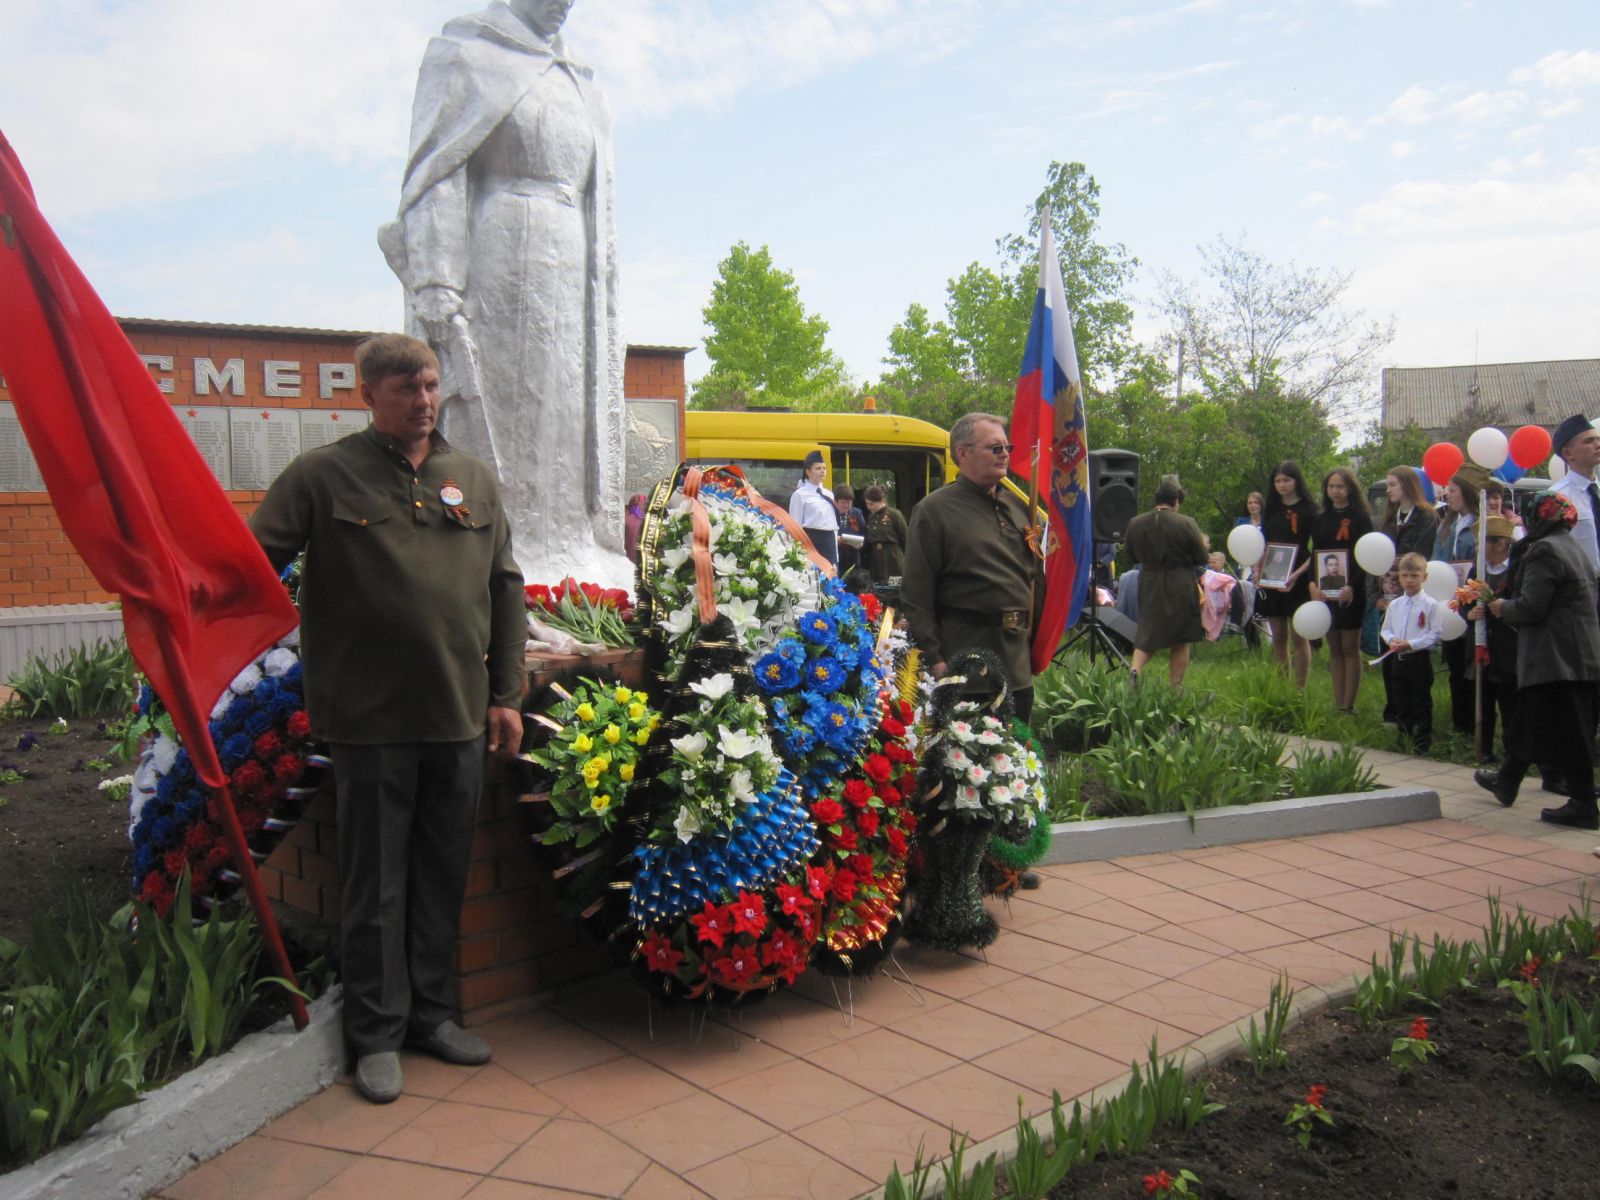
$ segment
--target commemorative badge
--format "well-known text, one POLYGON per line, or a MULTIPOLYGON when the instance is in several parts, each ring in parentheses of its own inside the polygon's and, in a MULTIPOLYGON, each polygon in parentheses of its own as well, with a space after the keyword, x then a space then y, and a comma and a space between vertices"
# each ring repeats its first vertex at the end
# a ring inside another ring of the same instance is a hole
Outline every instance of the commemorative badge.
POLYGON ((453 508, 462 505, 465 499, 463 492, 452 480, 446 478, 440 490, 440 499, 445 505, 453 508))

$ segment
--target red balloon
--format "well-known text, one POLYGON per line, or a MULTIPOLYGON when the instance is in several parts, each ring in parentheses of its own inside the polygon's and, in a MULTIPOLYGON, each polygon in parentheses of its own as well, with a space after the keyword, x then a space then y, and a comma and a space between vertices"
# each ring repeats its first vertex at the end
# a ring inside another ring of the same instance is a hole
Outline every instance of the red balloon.
POLYGON ((1428 448, 1423 456, 1422 463, 1424 470, 1435 486, 1444 487, 1462 464, 1465 456, 1460 448, 1450 443, 1436 443, 1428 448))
POLYGON ((1510 456, 1517 465, 1527 470, 1542 464, 1551 456, 1552 444, 1551 435, 1542 427, 1535 425, 1526 425, 1513 432, 1509 439, 1510 456))

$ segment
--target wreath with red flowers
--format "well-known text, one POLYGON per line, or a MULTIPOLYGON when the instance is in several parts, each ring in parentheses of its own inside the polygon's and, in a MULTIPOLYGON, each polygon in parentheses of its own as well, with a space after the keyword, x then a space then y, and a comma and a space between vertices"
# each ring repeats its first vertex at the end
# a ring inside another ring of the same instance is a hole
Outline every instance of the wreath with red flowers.
POLYGON ((780 985, 793 984, 808 966, 819 936, 820 918, 833 884, 828 869, 808 866, 774 887, 756 892, 741 889, 734 900, 721 905, 706 900, 702 911, 662 929, 649 930, 636 943, 633 955, 665 997, 692 1000, 704 998, 727 1003, 766 995, 780 985))
POLYGON ((821 919, 818 967, 837 973, 866 973, 887 956, 898 936, 911 840, 919 821, 912 808, 917 786, 917 757, 909 741, 913 715, 910 703, 883 695, 879 721, 858 764, 848 773, 835 793, 814 800, 810 809, 823 843, 816 861, 832 869, 832 884, 821 919))

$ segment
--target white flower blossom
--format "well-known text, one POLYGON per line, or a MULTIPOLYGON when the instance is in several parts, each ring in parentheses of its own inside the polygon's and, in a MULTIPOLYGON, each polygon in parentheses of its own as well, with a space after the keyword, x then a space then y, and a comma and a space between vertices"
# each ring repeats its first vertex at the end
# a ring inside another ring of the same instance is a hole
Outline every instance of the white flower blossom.
POLYGON ((1010 787, 1002 783, 991 787, 988 794, 990 804, 1009 806, 1015 801, 1015 795, 1010 787))
POLYGON ((757 600, 732 599, 720 610, 727 615, 733 624, 736 635, 760 626, 760 620, 757 600))
POLYGON ((977 788, 969 785, 961 785, 956 790, 955 807, 959 809, 969 809, 976 810, 982 808, 982 801, 981 794, 977 788))
POLYGON ((761 738, 757 735, 741 730, 730 729, 727 725, 719 724, 718 728, 719 732, 718 749, 730 759, 742 760, 761 747, 761 738))
POLYGON ((230 690, 239 695, 247 695, 253 692, 262 680, 261 669, 253 663, 241 671, 230 684, 230 690))
POLYGON ((677 753, 690 762, 698 763, 703 755, 708 745, 708 741, 704 733, 699 731, 695 731, 689 734, 677 738, 671 739, 671 743, 677 753))
POLYGON ((948 729, 952 737, 959 742, 970 745, 977 737, 971 725, 965 721, 958 720, 950 722, 948 729))
POLYGON ((695 606, 691 603, 669 613, 660 623, 670 636, 679 637, 688 633, 695 623, 695 606))
POLYGON ((992 746, 999 745, 1004 740, 1002 735, 989 728, 986 728, 975 736, 978 744, 986 746, 992 746))
POLYGON ((714 569, 717 575, 726 576, 732 576, 740 573, 740 565, 736 555, 728 553, 717 553, 712 560, 714 569))
POLYGON ((947 749, 945 757, 947 765, 955 771, 960 772, 972 765, 972 760, 966 752, 959 746, 952 746, 947 749))
POLYGON ((730 793, 739 801, 746 804, 754 802, 756 798, 753 778, 749 770, 741 767, 732 774, 729 781, 730 793))
POLYGON ((662 552, 662 562, 667 571, 676 572, 689 561, 691 554, 691 547, 685 544, 672 546, 662 552))
POLYGON ((992 771, 1002 774, 1011 774, 1015 769, 1015 763, 1008 754, 1001 752, 991 757, 987 762, 992 771))
POLYGON ((701 825, 698 816, 686 806, 682 806, 674 822, 674 827, 680 842, 687 843, 700 831, 701 825))
POLYGON ((966 777, 971 784, 980 785, 987 781, 991 773, 980 765, 975 763, 966 771, 966 777))
POLYGON ((709 677, 691 682, 688 686, 691 691, 711 701, 719 700, 733 690, 734 682, 731 673, 719 672, 709 677))

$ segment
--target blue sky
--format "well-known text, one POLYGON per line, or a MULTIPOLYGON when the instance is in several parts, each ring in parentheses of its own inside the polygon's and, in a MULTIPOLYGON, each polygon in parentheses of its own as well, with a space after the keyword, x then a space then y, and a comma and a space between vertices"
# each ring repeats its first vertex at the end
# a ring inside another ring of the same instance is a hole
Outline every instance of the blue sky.
MULTIPOLYGON (((579 0, 566 29, 571 53, 593 66, 614 107, 624 316, 631 341, 695 345, 715 266, 736 240, 768 244, 858 380, 878 375, 889 330, 914 300, 942 312, 944 282, 974 259, 992 262, 994 238, 1020 229, 1051 159, 1083 161, 1101 185, 1104 235, 1140 258, 1136 330, 1148 339, 1162 330, 1153 301, 1162 272, 1195 275, 1198 245, 1226 233, 1276 261, 1351 271, 1350 304, 1398 323, 1388 366, 1600 356, 1600 7, 1589 0, 1507 3, 1299 0, 1098 3, 972 0, 579 0)), ((122 315, 355 328, 398 324, 401 298, 373 237, 396 208, 417 64, 429 35, 472 4, 420 0, 9 0, 0 7, 0 44, 15 50, 0 78, 0 123, 31 173, 43 207, 113 310, 122 315)))

